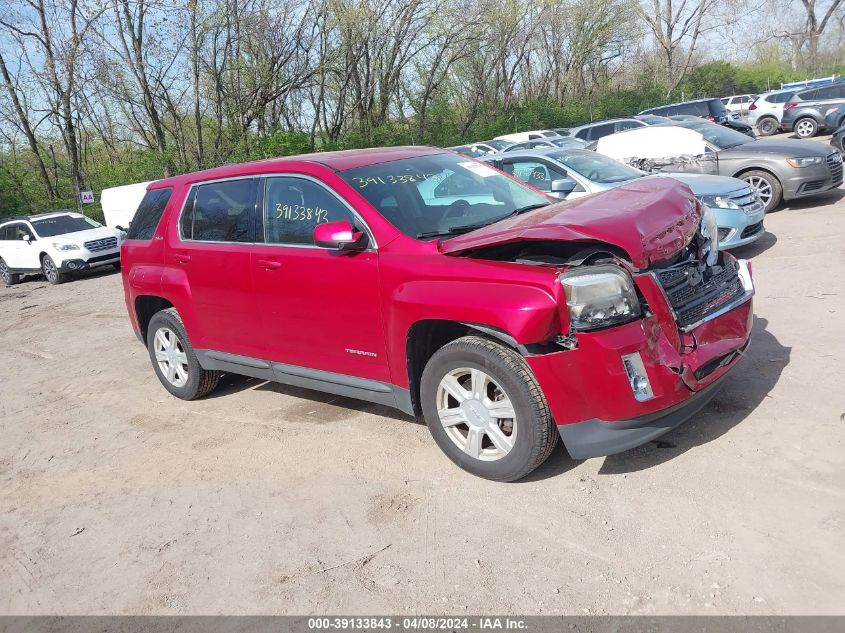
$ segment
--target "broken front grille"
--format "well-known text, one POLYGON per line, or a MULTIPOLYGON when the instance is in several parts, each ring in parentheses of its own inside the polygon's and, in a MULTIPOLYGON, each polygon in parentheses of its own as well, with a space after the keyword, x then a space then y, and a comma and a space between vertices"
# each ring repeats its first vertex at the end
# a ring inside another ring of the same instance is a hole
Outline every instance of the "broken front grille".
POLYGON ((701 272, 698 265, 692 263, 681 267, 654 272, 674 311, 679 326, 685 328, 697 323, 743 294, 744 290, 736 263, 732 260, 727 260, 723 265, 707 267, 701 272))
POLYGON ((836 151, 826 157, 826 162, 831 174, 831 179, 834 186, 841 184, 843 179, 843 167, 842 158, 836 151))

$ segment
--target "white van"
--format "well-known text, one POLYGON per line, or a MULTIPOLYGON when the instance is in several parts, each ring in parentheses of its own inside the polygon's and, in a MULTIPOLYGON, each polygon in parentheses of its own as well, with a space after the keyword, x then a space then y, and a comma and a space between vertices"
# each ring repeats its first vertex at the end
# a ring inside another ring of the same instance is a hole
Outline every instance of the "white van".
POLYGON ((139 183, 103 189, 101 193, 101 202, 106 226, 113 228, 120 226, 124 229, 128 228, 141 201, 146 193, 147 188, 153 181, 139 183))

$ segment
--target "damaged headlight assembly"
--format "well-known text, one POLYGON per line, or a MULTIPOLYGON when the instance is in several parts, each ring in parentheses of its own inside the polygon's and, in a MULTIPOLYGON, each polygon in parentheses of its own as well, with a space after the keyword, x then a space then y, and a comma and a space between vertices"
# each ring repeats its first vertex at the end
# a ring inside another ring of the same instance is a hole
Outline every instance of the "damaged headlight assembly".
POLYGON ((709 207, 725 209, 741 210, 741 207, 733 200, 727 196, 715 195, 710 195, 708 196, 703 196, 699 197, 700 202, 709 207))
POLYGON ((561 274, 559 279, 564 289, 568 307, 571 330, 588 331, 620 324, 628 322, 640 316, 641 308, 631 277, 622 269, 613 265, 599 265, 580 268, 574 268, 561 274))

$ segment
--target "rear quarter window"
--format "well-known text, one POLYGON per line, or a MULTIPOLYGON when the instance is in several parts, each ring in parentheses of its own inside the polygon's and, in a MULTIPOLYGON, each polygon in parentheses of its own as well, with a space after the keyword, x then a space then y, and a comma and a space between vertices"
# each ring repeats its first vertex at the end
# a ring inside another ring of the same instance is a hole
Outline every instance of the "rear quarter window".
POLYGON ((127 239, 142 240, 151 240, 154 234, 173 191, 172 188, 149 190, 142 200, 131 222, 127 232, 127 239))

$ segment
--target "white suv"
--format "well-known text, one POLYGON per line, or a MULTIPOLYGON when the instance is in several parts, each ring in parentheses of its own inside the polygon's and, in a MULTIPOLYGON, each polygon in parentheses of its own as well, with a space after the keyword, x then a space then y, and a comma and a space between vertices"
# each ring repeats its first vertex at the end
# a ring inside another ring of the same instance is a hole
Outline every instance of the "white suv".
POLYGON ((61 283, 67 273, 105 265, 120 267, 120 245, 125 234, 121 231, 105 227, 81 214, 69 212, 55 212, 24 217, 0 218, 0 278, 7 286, 17 283, 23 274, 42 273, 51 284, 61 283))
POLYGON ((748 123, 757 128, 759 136, 769 136, 776 133, 783 115, 784 105, 797 90, 789 89, 769 92, 761 95, 749 106, 747 117, 748 123))

